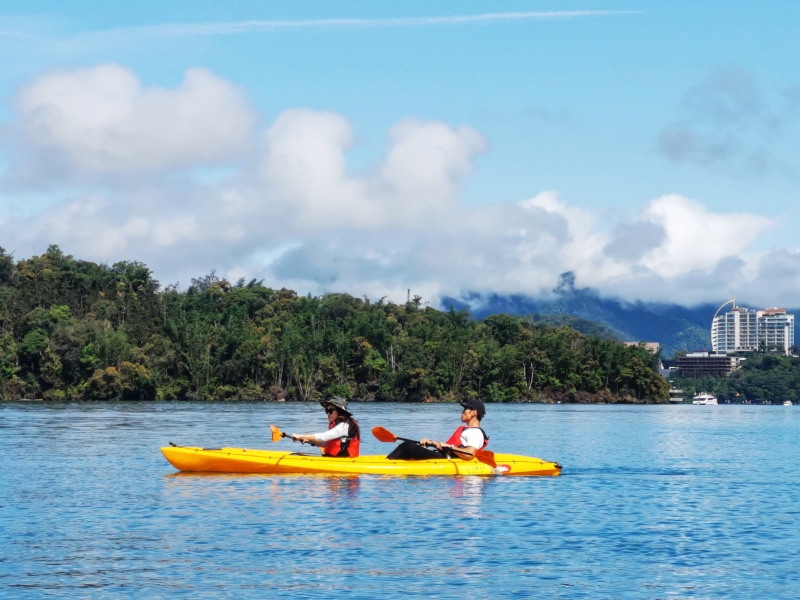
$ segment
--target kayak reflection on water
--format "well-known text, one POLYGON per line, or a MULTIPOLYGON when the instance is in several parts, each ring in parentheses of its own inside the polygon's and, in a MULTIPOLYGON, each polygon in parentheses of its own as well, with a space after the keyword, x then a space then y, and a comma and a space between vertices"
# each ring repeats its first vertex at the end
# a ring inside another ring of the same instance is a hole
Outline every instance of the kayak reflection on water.
POLYGON ((462 407, 461 422, 465 425, 459 426, 446 442, 439 442, 425 438, 418 442, 404 441, 391 453, 387 457, 387 459, 402 460, 421 460, 438 459, 450 457, 459 457, 467 460, 467 454, 474 455, 478 450, 482 450, 488 445, 489 437, 480 425, 486 413, 486 408, 482 401, 475 399, 460 401, 462 407), (462 452, 453 452, 454 448, 462 452))
POLYGON ((360 446, 360 429, 358 423, 348 409, 348 404, 346 400, 337 396, 320 402, 327 414, 329 424, 327 432, 308 434, 291 434, 292 441, 299 441, 303 444, 308 443, 323 448, 323 456, 355 458, 359 456, 360 446))
POLYGON ((326 481, 329 490, 328 497, 332 501, 345 499, 349 501, 355 500, 358 494, 360 483, 360 476, 327 476, 326 481))
POLYGON ((467 476, 453 479, 453 483, 450 489, 450 496, 452 501, 461 509, 464 516, 477 518, 482 517, 482 510, 487 479, 484 477, 467 476))

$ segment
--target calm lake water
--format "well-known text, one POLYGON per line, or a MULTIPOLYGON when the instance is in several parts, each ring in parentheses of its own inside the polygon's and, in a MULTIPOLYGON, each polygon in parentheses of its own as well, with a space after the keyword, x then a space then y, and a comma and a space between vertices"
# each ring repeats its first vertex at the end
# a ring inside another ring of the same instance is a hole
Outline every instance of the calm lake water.
MULTIPOLYGON (((297 449, 290 442, 270 443, 269 422, 298 433, 324 429, 325 415, 318 406, 300 404, 146 403, 82 404, 3 403, 0 410, 0 596, 17 598, 180 597, 194 598, 347 597, 360 598, 415 596, 486 598, 519 597, 568 598, 798 598, 800 588, 800 406, 606 406, 490 405, 484 425, 491 437, 490 449, 539 456, 565 465, 561 478, 406 478, 370 477, 177 475, 158 450, 167 443, 297 449)), ((400 435, 446 438, 459 423, 460 408, 453 405, 355 404, 364 431, 381 424, 400 435)), ((361 454, 384 453, 392 447, 365 436, 361 454)))

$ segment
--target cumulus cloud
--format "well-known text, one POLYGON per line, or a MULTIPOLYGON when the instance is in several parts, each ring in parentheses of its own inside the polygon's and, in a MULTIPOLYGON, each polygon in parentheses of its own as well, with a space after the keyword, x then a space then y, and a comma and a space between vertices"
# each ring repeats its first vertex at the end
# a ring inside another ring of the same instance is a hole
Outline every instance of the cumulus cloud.
POLYGON ((454 207, 461 184, 472 173, 474 156, 485 149, 485 142, 479 134, 467 127, 453 128, 441 122, 423 122, 410 119, 400 122, 391 129, 388 152, 374 173, 368 175, 348 173, 345 152, 353 145, 352 127, 344 117, 333 113, 295 109, 281 114, 265 134, 265 156, 261 172, 264 185, 279 201, 289 203, 301 226, 312 229, 327 229, 344 226, 376 227, 391 223, 395 226, 417 226, 420 220, 454 207))
POLYGON ((188 69, 181 84, 173 89, 145 87, 131 71, 118 65, 110 64, 81 70, 47 73, 19 91, 15 99, 19 133, 23 142, 36 154, 33 160, 40 160, 43 153, 59 158, 73 168, 91 172, 128 172, 165 169, 198 164, 210 164, 227 159, 242 148, 250 134, 253 122, 253 111, 235 87, 202 68, 188 69))
POLYGON ((772 253, 755 253, 748 250, 758 237, 775 225, 774 220, 749 213, 713 213, 698 201, 674 194, 652 200, 632 221, 619 224, 604 251, 613 258, 626 263, 628 267, 622 275, 610 276, 604 287, 608 291, 629 298, 664 301, 669 300, 687 303, 712 300, 737 293, 746 288, 753 298, 765 290, 754 291, 763 275, 763 264, 768 264, 772 253))
MULTIPOLYGON (((542 294, 552 289, 563 271, 574 271, 578 284, 631 299, 670 300, 686 303, 716 299, 775 278, 775 260, 800 271, 800 257, 789 251, 756 254, 751 245, 773 222, 757 215, 715 213, 698 201, 674 194, 650 200, 634 217, 605 232, 593 212, 566 204, 552 189, 517 202, 464 205, 459 195, 475 168, 475 157, 488 149, 488 142, 475 130, 438 121, 402 120, 388 131, 385 152, 371 167, 359 172, 348 168, 347 151, 355 144, 352 124, 340 114, 296 108, 278 115, 255 142, 249 144, 254 116, 235 87, 204 70, 190 70, 176 89, 144 89, 130 72, 114 65, 92 69, 46 75, 19 92, 16 127, 25 133, 25 147, 10 149, 44 161, 44 152, 57 151, 76 173, 137 174, 121 183, 106 179, 96 185, 60 183, 59 194, 70 197, 27 218, 0 222, 0 243, 22 257, 39 252, 52 242, 80 258, 112 262, 124 259, 144 260, 164 282, 187 281, 213 268, 229 278, 254 277, 303 292, 344 291, 403 300, 408 288, 434 302, 442 296, 460 297, 471 293, 542 294), (175 169, 229 160, 235 171, 211 183, 201 177, 164 178, 175 169), (219 111, 227 127, 205 123, 210 110, 219 111), (80 106, 87 97, 96 111, 80 106), (177 122, 164 123, 170 114, 177 122)), ((780 288, 796 294, 796 283, 780 288)))
POLYGON ((198 227, 196 216, 189 214, 170 216, 162 213, 149 216, 145 211, 131 211, 126 207, 120 207, 100 196, 93 195, 51 207, 25 222, 25 226, 9 238, 30 248, 36 246, 39 240, 46 239, 70 247, 78 247, 82 253, 97 259, 121 256, 132 250, 138 250, 143 246, 148 246, 154 251, 175 246, 183 242, 196 240, 198 227))
POLYGON ((662 277, 673 277, 694 268, 710 269, 727 257, 740 255, 762 233, 773 224, 770 219, 746 213, 716 214, 709 211, 699 202, 676 195, 667 195, 652 201, 643 214, 643 218, 660 225, 664 232, 663 242, 644 255, 640 263, 662 277))
POLYGON ((619 223, 615 228, 613 238, 603 249, 604 253, 612 259, 622 262, 637 262, 648 252, 662 245, 666 236, 666 233, 662 224, 640 219, 629 222, 619 223))

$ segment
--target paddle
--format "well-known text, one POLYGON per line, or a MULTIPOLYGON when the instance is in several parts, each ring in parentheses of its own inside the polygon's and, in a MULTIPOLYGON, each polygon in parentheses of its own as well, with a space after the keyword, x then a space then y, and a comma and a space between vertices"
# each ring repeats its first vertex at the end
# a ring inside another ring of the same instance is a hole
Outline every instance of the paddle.
POLYGON ((279 430, 279 428, 273 425, 270 425, 270 429, 272 433, 272 442, 276 442, 280 441, 283 437, 290 437, 285 433, 279 430))
MULTIPOLYGON (((494 458, 494 452, 482 450, 477 450, 474 455, 469 452, 455 448, 448 448, 448 450, 464 455, 475 458, 480 462, 487 464, 493 468, 498 468, 494 458)), ((393 443, 398 440, 411 442, 419 444, 419 441, 397 436, 388 430, 382 427, 375 427, 372 431, 373 435, 381 442, 393 443)))

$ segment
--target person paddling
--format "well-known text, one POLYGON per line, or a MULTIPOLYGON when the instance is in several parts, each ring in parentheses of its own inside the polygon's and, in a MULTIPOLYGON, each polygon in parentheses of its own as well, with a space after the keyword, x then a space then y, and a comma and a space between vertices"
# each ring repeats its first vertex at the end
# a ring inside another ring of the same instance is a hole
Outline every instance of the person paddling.
POLYGON ((346 400, 338 396, 320 402, 327 414, 329 425, 327 432, 310 434, 291 434, 292 440, 311 444, 323 448, 323 455, 334 457, 349 457, 354 458, 359 456, 360 444, 360 429, 358 423, 348 409, 348 404, 346 400))
POLYGON ((397 446, 393 452, 388 455, 386 459, 407 460, 421 460, 447 457, 448 455, 464 459, 468 459, 467 453, 473 455, 478 450, 482 450, 488 445, 489 437, 479 425, 486 414, 485 404, 481 401, 476 399, 461 401, 462 410, 461 421, 464 425, 460 426, 446 442, 440 442, 428 439, 423 439, 418 443, 406 441, 397 446), (425 446, 433 446, 436 450, 431 449, 425 446), (455 449, 461 450, 456 453, 451 450, 455 449))

